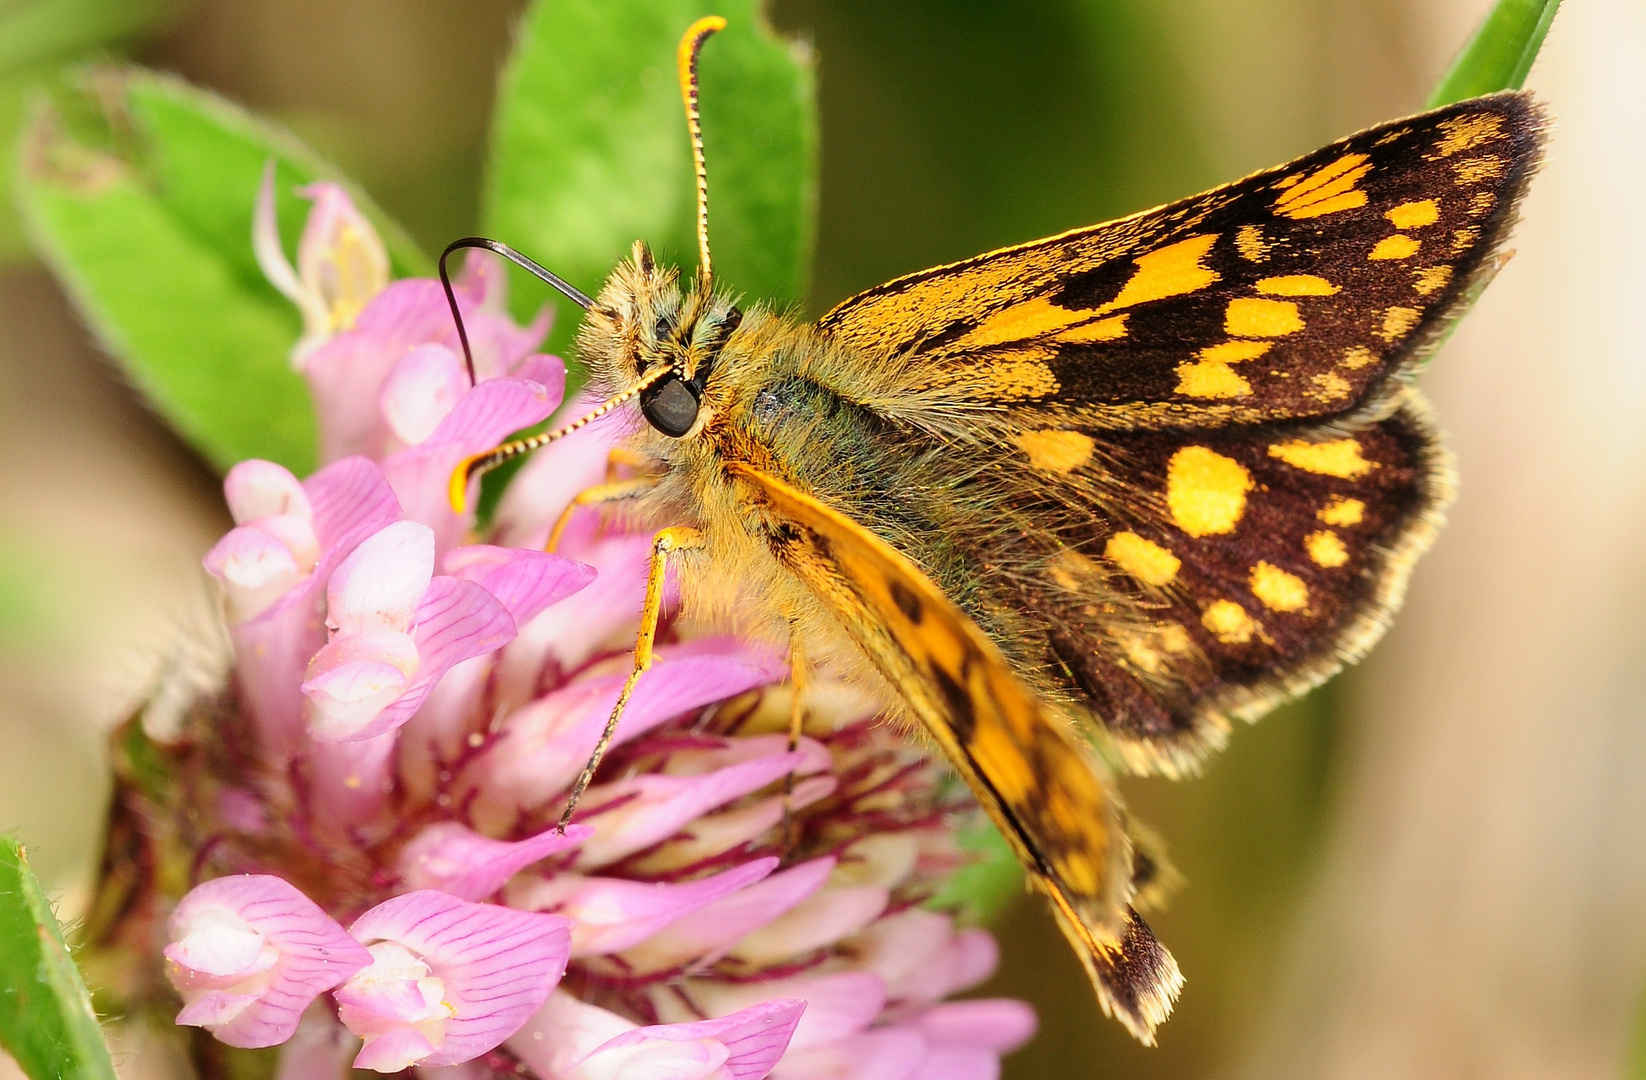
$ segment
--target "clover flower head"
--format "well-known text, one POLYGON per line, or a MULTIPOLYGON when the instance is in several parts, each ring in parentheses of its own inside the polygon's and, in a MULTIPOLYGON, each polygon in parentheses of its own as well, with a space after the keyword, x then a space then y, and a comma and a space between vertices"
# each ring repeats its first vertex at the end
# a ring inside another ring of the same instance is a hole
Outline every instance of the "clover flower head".
POLYGON ((133 821, 186 823, 148 840, 198 881, 151 930, 182 1008, 176 1018, 238 1048, 283 1044, 283 1076, 459 1067, 451 1076, 534 1075, 542 1080, 985 1079, 1034 1029, 1033 1013, 1016 1001, 947 999, 984 981, 997 960, 992 937, 921 905, 962 862, 953 834, 960 806, 939 769, 879 720, 875 702, 822 676, 808 692, 805 735, 793 746, 786 731, 792 695, 781 659, 758 642, 687 635, 671 620, 616 729, 609 754, 563 828, 568 792, 600 739, 625 677, 645 584, 649 539, 579 510, 556 553, 541 550, 549 528, 581 488, 600 481, 630 420, 616 412, 551 445, 519 472, 486 529, 444 497, 454 466, 560 409, 565 371, 558 359, 535 352, 548 321, 519 326, 502 313, 496 268, 471 260, 458 291, 476 351, 472 385, 437 282, 388 280, 382 244, 342 189, 319 184, 294 270, 279 251, 270 186, 260 199, 256 247, 267 272, 306 315, 297 362, 314 393, 326 465, 303 481, 272 462, 241 462, 224 482, 235 524, 204 560, 221 589, 234 660, 232 685, 194 707, 182 734, 160 748, 178 782, 163 790, 126 783, 120 796, 133 821))

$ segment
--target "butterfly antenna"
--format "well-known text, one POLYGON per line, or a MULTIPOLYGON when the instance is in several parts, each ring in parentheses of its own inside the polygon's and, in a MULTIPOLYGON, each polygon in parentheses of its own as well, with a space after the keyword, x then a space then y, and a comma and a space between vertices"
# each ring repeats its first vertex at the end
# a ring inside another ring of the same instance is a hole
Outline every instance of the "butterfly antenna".
POLYGON ((679 80, 694 161, 697 199, 697 235, 700 257, 699 279, 706 288, 712 281, 712 269, 708 235, 707 178, 699 109, 698 58, 705 39, 726 27, 726 20, 718 16, 709 16, 698 20, 687 30, 680 43, 677 56, 679 80))
POLYGON ((471 386, 476 383, 476 373, 469 339, 448 270, 447 259, 455 251, 474 248, 486 250, 501 256, 545 282, 585 310, 591 307, 593 300, 557 275, 503 243, 483 237, 466 237, 451 242, 441 254, 438 264, 439 275, 458 333, 471 386))
POLYGON ((649 387, 676 369, 666 364, 650 369, 633 384, 602 402, 587 414, 555 430, 502 444, 494 448, 466 458, 459 462, 449 478, 448 491, 449 502, 454 512, 460 515, 466 513, 468 488, 471 481, 508 461, 537 449, 574 432, 605 415, 614 408, 636 397, 649 387))

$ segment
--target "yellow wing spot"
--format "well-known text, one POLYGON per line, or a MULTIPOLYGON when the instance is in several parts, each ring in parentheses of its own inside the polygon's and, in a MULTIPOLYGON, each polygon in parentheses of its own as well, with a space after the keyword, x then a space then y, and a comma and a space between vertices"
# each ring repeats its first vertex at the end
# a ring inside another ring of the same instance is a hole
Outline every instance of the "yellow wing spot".
POLYGON ((1375 147, 1381 147, 1398 140, 1410 134, 1411 128, 1403 127, 1391 130, 1378 138, 1374 144, 1375 147))
POLYGON ((1479 216, 1490 212, 1496 204, 1496 195, 1488 191, 1477 192, 1470 196, 1466 209, 1466 213, 1472 216, 1479 216))
POLYGON ((1309 442, 1297 440, 1269 445, 1268 454, 1294 467, 1312 473, 1346 479, 1357 479, 1379 466, 1374 462, 1367 461, 1362 455, 1360 442, 1352 437, 1326 442, 1309 442))
POLYGON ((1381 239, 1367 256, 1369 260, 1397 260, 1407 258, 1417 253, 1421 245, 1421 241, 1403 234, 1397 233, 1381 239))
POLYGON ((1222 599, 1213 602, 1204 609, 1202 616, 1202 625, 1223 643, 1236 645, 1249 643, 1257 629, 1256 623, 1241 605, 1231 600, 1222 599))
POLYGON ((1473 227, 1466 227, 1455 230, 1453 234, 1452 253, 1459 254, 1475 244, 1480 238, 1480 230, 1473 227))
POLYGON ((1241 257, 1251 262, 1261 262, 1266 260, 1273 246, 1264 237, 1260 226, 1253 224, 1242 225, 1237 231, 1235 241, 1237 251, 1241 257))
POLYGON ((1179 382, 1175 392, 1188 396, 1200 398, 1229 398, 1249 395, 1252 391, 1249 383, 1232 369, 1229 365, 1261 356, 1272 348, 1273 342, 1236 340, 1202 348, 1197 354, 1198 362, 1185 362, 1176 366, 1179 382))
POLYGON ((1165 548, 1133 532, 1125 531, 1116 534, 1109 539, 1105 548, 1106 557, 1135 579, 1149 585, 1159 587, 1172 583, 1181 565, 1181 560, 1165 548))
POLYGON ((1012 305, 996 313, 954 343, 956 348, 990 347, 1047 336, 1090 319, 1093 314, 1087 310, 1074 310, 1057 305, 1042 297, 1012 305))
POLYGON ((1095 439, 1078 431, 1046 429, 1019 433, 1013 438, 1018 446, 1025 451, 1034 467, 1057 473, 1068 473, 1091 460, 1095 439))
POLYGON ((1123 313, 1082 325, 1073 327, 1057 335, 1055 340, 1059 343, 1090 344, 1123 339, 1126 335, 1128 314, 1123 313))
POLYGON ((1175 368, 1179 379, 1174 392, 1185 396, 1201 399, 1226 399, 1248 396, 1253 392, 1250 383, 1224 362, 1183 362, 1175 368))
POLYGON ((1204 234, 1186 239, 1143 255, 1134 260, 1136 268, 1132 276, 1114 299, 1093 310, 1094 315, 1151 301, 1194 292, 1204 288, 1219 280, 1220 275, 1201 264, 1217 238, 1216 234, 1204 234))
POLYGON ((1362 500, 1334 495, 1322 509, 1318 511, 1316 516, 1326 524, 1339 527, 1347 527, 1358 525, 1364 518, 1365 504, 1362 500))
POLYGON ((1312 561, 1325 568, 1338 568, 1347 563, 1349 556, 1347 549, 1340 537, 1335 532, 1328 530, 1320 530, 1310 534, 1305 541, 1306 549, 1312 561))
POLYGON ((1225 329, 1230 335, 1250 337, 1268 337, 1281 336, 1297 332, 1305 327, 1297 303, 1257 298, 1237 298, 1228 303, 1225 318, 1225 329))
POLYGON ((1453 269, 1450 265, 1443 264, 1414 270, 1414 289, 1421 295, 1427 296, 1445 287, 1452 277, 1453 269))
POLYGON ((1360 207, 1368 202, 1366 193, 1355 188, 1355 184, 1372 169, 1367 155, 1347 154, 1286 189, 1276 200, 1273 207, 1275 213, 1295 219, 1309 218, 1360 207))
POLYGON ((1123 648, 1129 661, 1137 668, 1150 675, 1156 675, 1167 669, 1166 656, 1181 654, 1192 649, 1192 641, 1184 628, 1175 622, 1148 627, 1141 632, 1121 631, 1113 635, 1123 648))
POLYGON ((1080 593, 1087 591, 1091 584, 1102 577, 1102 572, 1092 560, 1074 549, 1063 549, 1048 565, 1048 573, 1058 585, 1069 592, 1080 593))
POLYGON ((1333 295, 1339 292, 1340 288, 1323 278, 1313 275, 1287 275, 1260 279, 1255 286, 1258 292, 1271 295, 1292 296, 1310 296, 1333 295))
POLYGON ((1351 346, 1345 350, 1339 362, 1339 366, 1352 370, 1358 370, 1371 365, 1376 362, 1376 358, 1369 348, 1362 346, 1351 346))
POLYGON ((1406 335, 1418 322, 1422 314, 1419 309, 1400 306, 1396 306, 1386 309, 1379 334, 1385 341, 1392 342, 1406 335))
POLYGON ((1250 571, 1250 587, 1253 594, 1266 608, 1281 612, 1293 612, 1302 610, 1308 605, 1308 587, 1301 579, 1265 561, 1259 561, 1250 571))
POLYGON ((1167 506, 1177 526, 1190 536, 1197 537, 1229 533, 1234 530, 1243 516, 1247 493, 1254 486, 1250 473, 1239 463, 1202 446, 1188 446, 1177 450, 1167 466, 1167 506))
POLYGON ((1458 186, 1466 186, 1492 180, 1502 175, 1507 163, 1503 158, 1492 155, 1484 155, 1461 160, 1453 163, 1454 181, 1458 186))
POLYGON ((1303 180, 1305 174, 1299 173, 1286 176, 1275 182, 1274 187, 1278 190, 1283 190, 1294 186, 1303 180))
POLYGON ((1491 113, 1477 113, 1450 118, 1441 122, 1438 126, 1443 135, 1435 142, 1432 152, 1425 156, 1430 160, 1448 157, 1501 137, 1503 130, 1503 120, 1501 116, 1491 113))
POLYGON ((1324 403, 1341 400, 1349 396, 1352 390, 1352 385, 1340 375, 1331 372, 1312 375, 1311 382, 1316 389, 1306 395, 1324 403))
POLYGON ((1439 217, 1439 206, 1434 198, 1403 203, 1394 207, 1386 212, 1385 216, 1398 230, 1417 229, 1434 223, 1439 217))

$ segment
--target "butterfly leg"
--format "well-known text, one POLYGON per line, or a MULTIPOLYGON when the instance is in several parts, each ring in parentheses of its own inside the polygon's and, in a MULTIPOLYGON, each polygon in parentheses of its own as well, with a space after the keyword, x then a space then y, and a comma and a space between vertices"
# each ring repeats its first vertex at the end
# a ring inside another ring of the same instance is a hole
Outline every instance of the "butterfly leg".
MULTIPOLYGON (((809 664, 799 644, 794 621, 790 619, 789 664, 792 695, 790 711, 787 749, 792 753, 797 749, 804 729, 805 713, 804 699, 810 673, 809 664)), ((793 815, 793 795, 795 784, 795 773, 791 770, 784 778, 782 834, 785 851, 792 850, 799 841, 798 824, 793 815)))
POLYGON ((610 483, 618 480, 617 470, 621 467, 644 469, 649 466, 654 470, 657 463, 648 456, 620 446, 612 448, 609 452, 606 467, 606 482, 610 483))
POLYGON ((639 678, 651 666, 654 656, 654 647, 665 591, 665 575, 669 557, 677 552, 700 549, 704 543, 701 531, 690 527, 670 527, 659 531, 654 537, 641 619, 630 673, 623 685, 612 711, 590 758, 574 784, 559 823, 562 832, 571 821, 578 802, 592 779, 608 749, 639 678))
POLYGON ((649 476, 609 482, 587 488, 577 494, 561 513, 550 532, 544 550, 551 552, 555 551, 575 511, 582 507, 642 497, 657 484, 658 478, 649 476))

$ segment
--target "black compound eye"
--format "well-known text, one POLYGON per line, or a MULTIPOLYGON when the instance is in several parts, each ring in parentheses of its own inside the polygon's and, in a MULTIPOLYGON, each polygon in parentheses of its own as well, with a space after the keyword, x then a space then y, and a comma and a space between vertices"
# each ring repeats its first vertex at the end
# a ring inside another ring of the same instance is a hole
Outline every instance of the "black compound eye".
POLYGON ((695 423, 699 406, 699 399, 696 389, 675 375, 669 375, 643 392, 640 399, 641 410, 647 421, 658 431, 673 438, 682 438, 695 423))

